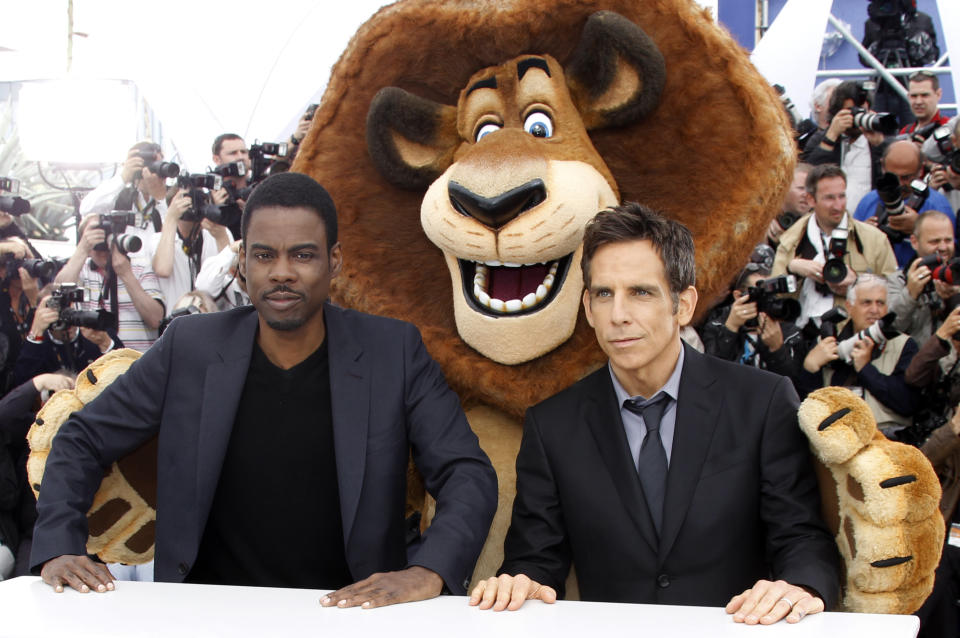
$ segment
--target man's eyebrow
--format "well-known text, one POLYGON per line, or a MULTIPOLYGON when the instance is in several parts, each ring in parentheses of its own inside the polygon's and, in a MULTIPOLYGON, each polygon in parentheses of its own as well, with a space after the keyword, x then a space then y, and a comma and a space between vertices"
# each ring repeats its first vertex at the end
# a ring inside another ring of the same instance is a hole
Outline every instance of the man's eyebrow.
POLYGON ((265 244, 259 243, 252 243, 250 246, 251 249, 255 249, 273 251, 274 249, 273 247, 265 244))
POLYGON ((495 76, 493 76, 485 79, 479 80, 467 89, 466 95, 469 95, 472 91, 483 88, 497 89, 497 81, 495 76))
POLYGON ((288 248, 288 252, 296 252, 302 250, 315 250, 319 249, 319 244, 312 242, 307 242, 305 243, 297 244, 292 246, 288 248))

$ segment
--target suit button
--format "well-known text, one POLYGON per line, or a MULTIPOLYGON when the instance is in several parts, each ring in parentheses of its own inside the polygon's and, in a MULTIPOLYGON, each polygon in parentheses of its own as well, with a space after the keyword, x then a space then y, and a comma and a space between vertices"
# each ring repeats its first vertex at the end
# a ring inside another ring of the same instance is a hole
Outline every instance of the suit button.
POLYGON ((670 580, 667 574, 660 574, 657 579, 658 586, 662 588, 667 588, 670 584, 670 580))
POLYGON ((181 576, 186 576, 189 570, 188 566, 184 563, 180 563, 178 566, 178 571, 181 576))

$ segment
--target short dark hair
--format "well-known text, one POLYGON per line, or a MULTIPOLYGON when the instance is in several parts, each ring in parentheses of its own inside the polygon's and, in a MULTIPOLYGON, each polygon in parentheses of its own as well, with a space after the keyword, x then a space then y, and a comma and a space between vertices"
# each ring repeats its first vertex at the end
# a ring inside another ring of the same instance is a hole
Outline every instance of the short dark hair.
POLYGON ((649 240, 659 255, 663 264, 676 310, 679 294, 695 283, 696 273, 695 252, 692 234, 687 227, 658 213, 647 207, 635 202, 627 202, 600 212, 586 225, 581 263, 585 285, 590 287, 590 262, 599 248, 609 244, 639 240, 649 240))
POLYGON ((328 251, 337 241, 337 215, 334 203, 328 192, 317 182, 306 174, 285 172, 268 177, 254 188, 244 207, 241 222, 241 234, 245 245, 251 218, 256 210, 263 207, 306 208, 316 212, 324 222, 328 251))
POLYGON ((908 79, 909 82, 923 82, 927 81, 931 82, 933 91, 937 91, 940 87, 939 79, 937 75, 927 70, 919 70, 910 75, 908 79))
POLYGON ((842 178, 846 184, 847 178, 845 173, 837 164, 821 164, 813 167, 808 174, 805 183, 806 190, 812 197, 816 197, 818 183, 824 179, 838 177, 842 178))
POLYGON ((864 89, 860 82, 851 80, 842 82, 833 90, 829 104, 828 112, 831 119, 843 108, 843 103, 848 99, 853 100, 855 106, 860 107, 865 103, 869 106, 869 96, 864 89))
POLYGON ((216 137, 212 146, 212 155, 219 155, 224 142, 230 140, 243 140, 242 136, 232 133, 225 133, 216 137))

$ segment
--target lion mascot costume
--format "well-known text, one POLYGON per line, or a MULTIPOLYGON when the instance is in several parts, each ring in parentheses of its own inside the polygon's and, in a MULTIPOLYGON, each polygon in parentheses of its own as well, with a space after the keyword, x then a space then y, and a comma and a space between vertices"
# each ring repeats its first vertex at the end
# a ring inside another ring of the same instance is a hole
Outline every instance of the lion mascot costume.
MULTIPOLYGON (((358 30, 332 71, 331 79, 292 169, 312 176, 327 188, 338 207, 344 266, 332 289, 332 299, 343 306, 413 322, 464 404, 469 421, 497 470, 500 486, 499 507, 474 578, 492 576, 500 564, 515 491, 515 463, 525 409, 579 380, 606 361, 580 311, 583 282, 580 263, 583 227, 599 210, 629 199, 659 210, 690 227, 696 240, 699 317, 723 293, 776 212, 792 176, 796 153, 787 117, 778 99, 738 45, 692 0, 405 0, 383 8, 358 30)), ((422 513, 422 525, 429 525, 432 502, 411 470, 408 488, 411 513, 422 513)), ((114 521, 100 521, 98 527, 129 535, 137 532, 114 521)), ((111 495, 98 495, 98 503, 112 502, 111 495)))

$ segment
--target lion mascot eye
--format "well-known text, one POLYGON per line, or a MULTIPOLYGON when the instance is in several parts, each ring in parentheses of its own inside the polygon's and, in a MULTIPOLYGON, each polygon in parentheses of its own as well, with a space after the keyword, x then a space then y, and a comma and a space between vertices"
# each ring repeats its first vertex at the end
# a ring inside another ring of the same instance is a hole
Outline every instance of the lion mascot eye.
POLYGON ((491 133, 500 130, 502 127, 498 124, 490 122, 481 126, 477 132, 475 137, 475 141, 479 142, 482 138, 491 133))
POLYGON ((553 123, 549 116, 543 112, 537 111, 530 114, 526 119, 524 123, 524 130, 535 137, 542 138, 548 138, 552 136, 553 132, 553 123))

